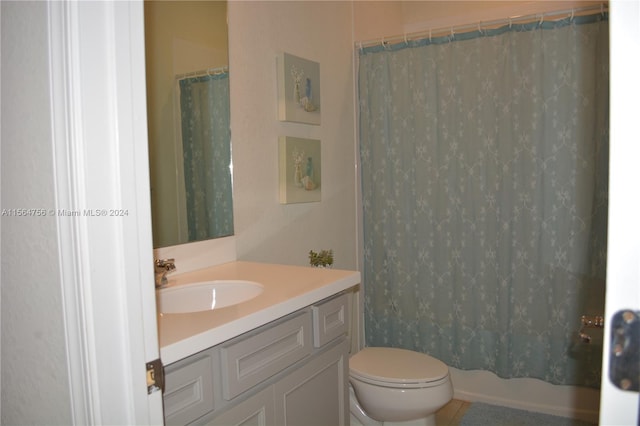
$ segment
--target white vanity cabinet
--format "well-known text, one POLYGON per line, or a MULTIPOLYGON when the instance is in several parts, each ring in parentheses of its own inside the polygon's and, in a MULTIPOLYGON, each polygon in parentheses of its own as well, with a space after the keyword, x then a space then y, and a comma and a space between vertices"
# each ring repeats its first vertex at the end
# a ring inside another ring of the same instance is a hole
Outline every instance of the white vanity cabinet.
POLYGON ((349 416, 348 394, 349 298, 348 293, 342 293, 298 311, 166 367, 165 418, 166 424, 231 425, 347 425, 349 416))

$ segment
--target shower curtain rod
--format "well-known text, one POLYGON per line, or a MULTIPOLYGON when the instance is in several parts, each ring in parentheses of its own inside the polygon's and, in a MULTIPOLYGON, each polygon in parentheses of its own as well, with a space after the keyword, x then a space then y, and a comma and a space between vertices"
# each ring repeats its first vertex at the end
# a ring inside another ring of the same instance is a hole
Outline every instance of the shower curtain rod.
POLYGON ((195 77, 199 77, 207 75, 217 75, 222 74, 228 72, 228 66, 222 66, 224 67, 219 67, 206 69, 198 71, 191 72, 177 75, 175 77, 176 80, 181 80, 187 78, 195 77))
POLYGON ((355 42, 356 46, 361 49, 367 47, 378 45, 387 45, 402 42, 407 42, 413 39, 418 39, 431 38, 432 36, 448 34, 455 35, 456 32, 465 32, 473 30, 479 30, 488 29, 507 24, 510 25, 517 22, 530 22, 538 20, 542 23, 548 16, 555 19, 559 16, 567 15, 563 19, 567 17, 572 18, 576 16, 582 15, 598 11, 603 14, 608 10, 608 5, 603 3, 598 6, 589 6, 565 10, 545 12, 537 14, 521 15, 490 21, 479 21, 475 24, 470 24, 438 27, 432 29, 398 35, 363 41, 355 42))

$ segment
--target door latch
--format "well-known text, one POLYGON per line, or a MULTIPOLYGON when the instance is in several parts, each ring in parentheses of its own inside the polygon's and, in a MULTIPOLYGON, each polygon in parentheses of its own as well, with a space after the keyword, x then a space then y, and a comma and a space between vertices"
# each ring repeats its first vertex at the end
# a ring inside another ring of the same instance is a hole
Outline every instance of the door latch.
POLYGON ((610 352, 609 379, 614 385, 623 390, 630 391, 639 391, 640 355, 640 312, 635 312, 631 310, 623 310, 618 312, 612 317, 610 333, 610 352))
POLYGON ((165 385, 164 374, 164 369, 162 363, 160 359, 157 359, 146 363, 147 381, 148 395, 158 391, 164 392, 165 385))

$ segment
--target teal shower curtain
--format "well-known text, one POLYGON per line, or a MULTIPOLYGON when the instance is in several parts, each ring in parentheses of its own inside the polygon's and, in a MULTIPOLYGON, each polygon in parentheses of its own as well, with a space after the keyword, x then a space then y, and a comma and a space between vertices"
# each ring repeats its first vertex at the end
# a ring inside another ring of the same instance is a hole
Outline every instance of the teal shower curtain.
POLYGON ((212 238, 228 236, 233 234, 233 211, 231 187, 231 155, 230 132, 229 87, 229 73, 225 72, 219 74, 185 78, 179 81, 183 156, 189 242, 212 238))
POLYGON ((429 353, 455 368, 489 370, 504 378, 531 377, 554 383, 599 387, 602 347, 577 342, 581 314, 603 314, 606 259, 608 164, 608 25, 606 14, 511 26, 444 37, 359 49, 359 72, 360 153, 364 220, 364 267, 366 344, 402 347, 429 353))

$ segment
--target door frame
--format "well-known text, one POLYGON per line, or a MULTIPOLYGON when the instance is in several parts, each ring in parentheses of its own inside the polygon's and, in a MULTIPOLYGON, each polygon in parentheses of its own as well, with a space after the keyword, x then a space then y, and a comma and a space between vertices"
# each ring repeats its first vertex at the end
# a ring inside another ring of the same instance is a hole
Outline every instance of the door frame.
POLYGON ((162 424, 162 394, 158 390, 148 395, 146 363, 159 357, 154 288, 147 134, 143 3, 139 1, 117 2, 65 2, 49 1, 47 5, 49 29, 49 52, 56 208, 79 213, 73 220, 58 215, 60 263, 73 424, 162 424))
POLYGON ((637 114, 637 103, 640 98, 640 58, 636 53, 640 51, 640 4, 636 1, 612 0, 609 6, 610 16, 610 152, 607 275, 605 310, 605 336, 603 348, 600 412, 600 425, 630 425, 639 423, 639 401, 638 392, 623 391, 612 384, 608 376, 610 357, 610 331, 608 327, 615 312, 625 309, 640 310, 640 217, 640 199, 637 187, 640 177, 638 135, 640 131, 637 114))

